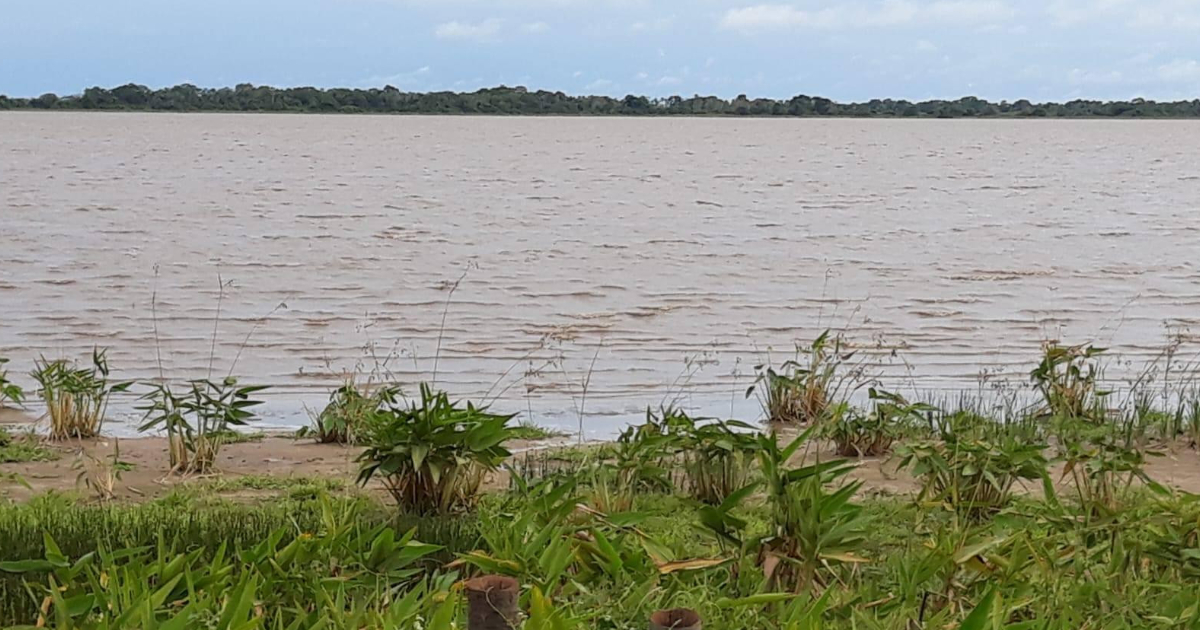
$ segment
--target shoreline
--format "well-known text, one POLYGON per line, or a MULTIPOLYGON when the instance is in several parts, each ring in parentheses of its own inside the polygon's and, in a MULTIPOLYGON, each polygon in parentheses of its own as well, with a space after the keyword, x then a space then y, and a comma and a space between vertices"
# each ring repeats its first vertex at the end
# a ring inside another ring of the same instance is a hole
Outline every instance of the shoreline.
MULTIPOLYGON (((30 487, 14 484, 0 487, 0 497, 23 503, 46 493, 78 493, 87 501, 87 491, 76 484, 78 469, 74 467, 81 451, 103 460, 119 442, 120 460, 133 466, 121 474, 114 501, 138 503, 158 498, 191 484, 215 481, 241 488, 317 478, 353 490, 357 473, 356 457, 363 447, 349 445, 316 443, 313 439, 267 433, 247 441, 226 444, 222 447, 215 474, 184 476, 169 474, 166 437, 113 438, 109 437, 58 442, 41 441, 59 456, 53 461, 0 463, 0 472, 20 475, 30 487)), ((862 481, 862 494, 877 496, 914 496, 920 491, 920 482, 907 470, 898 469, 895 455, 843 459, 835 454, 831 443, 823 440, 815 451, 801 452, 796 459, 818 460, 845 459, 857 465, 847 479, 862 481)), ((1145 469, 1150 478, 1176 490, 1200 494, 1200 459, 1195 448, 1183 439, 1158 444, 1163 456, 1147 458, 1145 469)), ((568 437, 537 440, 511 440, 506 444, 513 454, 510 462, 524 453, 545 450, 569 454, 578 447, 592 449, 615 443, 611 441, 589 441, 581 444, 568 437)), ((487 479, 483 489, 490 494, 508 489, 509 471, 503 467, 487 479)), ((1070 480, 1063 478, 1062 463, 1053 463, 1050 468, 1056 487, 1067 488, 1070 480)), ((386 493, 376 481, 361 490, 386 500, 386 493)), ((1031 483, 1015 489, 1022 494, 1041 494, 1040 484, 1031 483)), ((794 437, 795 428, 783 427, 779 433, 781 439, 794 437)))
POLYGON ((0 108, 0 114, 9 112, 58 113, 150 114, 177 115, 282 115, 315 116, 449 118, 487 118, 504 119, 527 118, 552 119, 620 119, 643 120, 702 119, 725 120, 774 120, 797 121, 825 120, 852 121, 1048 121, 1069 122, 1119 121, 1138 122, 1162 121, 1175 122, 1185 121, 1200 122, 1200 115, 1190 116, 1027 116, 1005 115, 963 116, 878 116, 810 115, 732 114, 656 114, 534 113, 416 112, 385 112, 369 111, 353 112, 327 111, 245 110, 170 110, 166 109, 64 108, 47 109, 29 108, 0 108))

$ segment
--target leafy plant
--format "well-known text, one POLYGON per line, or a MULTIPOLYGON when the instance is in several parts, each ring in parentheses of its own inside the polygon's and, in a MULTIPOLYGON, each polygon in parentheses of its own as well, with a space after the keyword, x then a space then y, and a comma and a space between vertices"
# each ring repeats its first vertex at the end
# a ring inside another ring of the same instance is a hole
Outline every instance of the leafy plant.
POLYGON ((102 460, 82 449, 72 467, 78 471, 76 483, 89 489, 99 501, 107 501, 116 497, 116 485, 121 479, 121 473, 133 470, 133 465, 120 459, 120 453, 119 440, 114 440, 113 452, 102 460))
POLYGON ((934 411, 932 406, 921 403, 910 403, 900 395, 871 387, 868 394, 873 407, 866 414, 845 403, 837 404, 822 424, 821 435, 833 441, 838 455, 845 457, 873 457, 887 454, 896 440, 906 434, 915 424, 924 420, 923 413, 934 411))
POLYGON ((1063 418, 1083 418, 1099 422, 1107 416, 1102 402, 1109 392, 1098 389, 1099 368, 1094 358, 1104 353, 1105 349, 1087 345, 1063 346, 1054 341, 1044 345, 1042 361, 1031 373, 1031 380, 1042 396, 1045 407, 1045 415, 1063 418))
POLYGON ((826 330, 806 348, 800 351, 806 356, 804 362, 786 361, 777 372, 773 367, 761 365, 755 366, 757 377, 746 393, 747 399, 756 392, 769 422, 788 424, 810 424, 825 418, 832 406, 859 387, 862 374, 861 367, 850 364, 855 352, 843 350, 844 342, 840 335, 832 336, 830 331, 826 330))
POLYGON ((9 402, 21 405, 24 399, 24 390, 18 385, 9 380, 7 370, 3 368, 10 360, 0 356, 0 408, 9 402))
POLYGON ((590 503, 594 509, 607 514, 631 510, 636 495, 640 493, 670 491, 672 483, 668 468, 672 464, 675 451, 675 436, 667 433, 664 426, 648 411, 646 424, 629 427, 622 431, 615 443, 597 452, 594 457, 580 467, 580 474, 586 478, 590 493, 590 503))
POLYGON ((558 591, 574 559, 571 537, 576 528, 571 519, 579 502, 578 487, 574 479, 546 478, 530 486, 517 477, 517 490, 495 511, 489 511, 481 516, 480 529, 484 547, 461 555, 450 567, 472 566, 486 573, 509 575, 531 583, 551 594, 558 591))
POLYGON ((781 449, 776 433, 757 436, 757 455, 762 473, 768 511, 768 532, 763 536, 745 537, 746 521, 732 512, 751 495, 758 483, 752 484, 734 493, 719 506, 707 506, 700 511, 700 524, 720 541, 738 547, 743 554, 755 554, 766 578, 767 588, 779 587, 801 591, 827 585, 833 565, 866 562, 854 553, 865 538, 866 525, 860 507, 850 502, 862 484, 856 481, 842 484, 830 490, 827 486, 836 483, 855 467, 844 460, 834 460, 796 467, 789 463, 817 428, 810 427, 781 449))
POLYGON ((1130 491, 1136 481, 1162 492, 1162 487, 1151 479, 1145 470, 1148 456, 1161 455, 1157 451, 1144 449, 1134 442, 1131 435, 1120 435, 1109 426, 1098 426, 1076 420, 1062 420, 1058 431, 1060 456, 1064 463, 1062 478, 1070 478, 1076 498, 1088 517, 1108 517, 1118 513, 1122 497, 1130 491))
POLYGON ((128 382, 110 383, 106 350, 95 349, 91 355, 92 368, 77 368, 67 360, 48 361, 43 358, 38 360, 31 375, 38 383, 40 388, 38 393, 45 402, 50 422, 49 438, 55 440, 95 437, 99 435, 104 421, 109 397, 114 393, 126 391, 132 383, 128 382))
POLYGON ((910 467, 912 474, 922 480, 922 488, 917 500, 931 500, 947 506, 956 511, 977 518, 993 514, 1010 503, 1014 485, 1021 480, 1047 480, 1047 462, 1042 452, 1046 445, 1024 442, 1010 438, 986 439, 974 437, 968 434, 945 433, 940 441, 925 440, 902 445, 899 450, 901 467, 910 467))
POLYGON ((207 473, 214 469, 217 456, 231 427, 243 426, 257 418, 251 409, 263 403, 252 398, 255 393, 265 390, 267 386, 249 386, 239 387, 235 378, 228 377, 221 381, 199 380, 189 382, 186 391, 178 395, 167 384, 153 384, 151 390, 141 397, 142 404, 137 408, 145 413, 140 431, 161 428, 167 433, 171 470, 182 474, 207 473))
MULTIPOLYGON (((471 566, 485 572, 516 577, 549 594, 582 591, 609 581, 639 584, 689 565, 670 562, 671 553, 636 527, 646 519, 644 513, 607 514, 582 506, 577 476, 562 476, 544 479, 532 485, 517 479, 517 490, 494 512, 490 511, 481 518, 481 530, 485 548, 462 554, 450 567, 471 566)), ((694 566, 713 566, 719 562, 700 562, 694 566)))
POLYGON ((181 628, 204 627, 233 630, 266 627, 314 628, 411 627, 440 608, 450 581, 437 576, 422 577, 415 563, 439 548, 413 540, 412 532, 402 535, 387 527, 360 526, 354 506, 339 507, 324 499, 320 529, 292 536, 286 527, 273 530, 257 543, 240 548, 221 543, 212 548, 185 549, 174 543, 166 531, 153 546, 114 550, 104 547, 71 560, 48 533, 44 535, 44 559, 0 562, 0 571, 41 577, 43 582, 30 584, 30 597, 41 607, 37 625, 61 628, 181 628))
POLYGON ((394 386, 382 386, 378 387, 360 386, 351 379, 332 393, 328 404, 315 419, 311 431, 320 443, 356 444, 360 442, 363 434, 367 429, 367 424, 379 410, 395 403, 400 393, 399 388, 394 386))
POLYGON ((402 511, 423 514, 452 512, 470 507, 474 502, 485 475, 495 470, 511 454, 502 446, 512 433, 507 424, 514 416, 493 414, 468 402, 465 407, 451 401, 446 393, 433 391, 428 385, 422 383, 420 400, 407 405, 390 404, 371 415, 364 438, 366 448, 360 456, 359 483, 364 484, 378 476, 402 511))
MULTIPOLYGON (((753 451, 755 446, 752 426, 738 421, 711 421, 694 419, 678 409, 667 408, 657 417, 648 412, 648 424, 657 424, 662 434, 670 438, 667 447, 673 458, 680 461, 683 474, 677 484, 681 490, 696 500, 712 505, 721 504, 729 495, 748 484, 754 459, 753 451)), ((672 466, 673 462, 668 462, 664 466, 672 466)))

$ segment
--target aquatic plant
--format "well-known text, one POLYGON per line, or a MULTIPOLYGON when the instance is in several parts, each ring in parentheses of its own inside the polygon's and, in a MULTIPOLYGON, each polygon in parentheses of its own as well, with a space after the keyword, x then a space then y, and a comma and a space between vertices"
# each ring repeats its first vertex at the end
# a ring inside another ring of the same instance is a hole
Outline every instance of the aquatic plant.
POLYGON ((45 403, 50 423, 48 437, 53 440, 95 437, 99 435, 104 421, 109 399, 112 394, 126 391, 133 384, 129 382, 110 383, 106 350, 94 349, 91 358, 92 368, 76 368, 73 363, 66 360, 47 361, 44 357, 38 360, 31 375, 39 385, 38 393, 45 403))
POLYGON ((668 407, 654 413, 648 410, 645 427, 654 427, 652 433, 664 436, 660 467, 671 472, 678 470, 681 474, 670 474, 678 490, 703 503, 719 504, 732 493, 746 485, 749 480, 754 459, 755 441, 754 437, 755 427, 735 420, 723 421, 691 417, 680 409, 668 407))
POLYGON ((880 389, 869 388, 871 410, 865 413, 844 402, 833 407, 828 417, 821 424, 820 435, 832 441, 839 456, 848 457, 875 457, 890 453, 893 442, 907 434, 911 434, 914 428, 926 420, 925 414, 935 411, 932 406, 921 403, 910 403, 903 396, 880 389))
POLYGON ((260 405, 263 401, 252 399, 253 395, 266 389, 266 386, 238 386, 236 378, 228 377, 221 381, 199 380, 189 382, 186 390, 177 394, 168 384, 154 383, 149 385, 151 389, 141 397, 138 409, 144 413, 143 423, 139 430, 163 429, 167 436, 171 471, 181 474, 206 473, 214 469, 217 456, 231 427, 243 426, 257 418, 252 407, 260 405))
POLYGON ((800 361, 791 360, 783 363, 779 370, 767 365, 755 365, 756 379, 746 392, 746 398, 757 394, 768 421, 773 423, 794 424, 811 424, 825 418, 833 405, 846 398, 863 385, 861 367, 852 363, 854 352, 845 350, 843 337, 826 330, 807 347, 798 351, 805 357, 800 361))
POLYGON ((992 515, 1011 502, 1014 485, 1023 480, 1048 482, 1047 461, 1043 454, 1046 444, 1029 443, 1009 437, 979 438, 966 433, 947 432, 938 440, 916 441, 899 446, 900 467, 907 467, 923 483, 917 501, 929 501, 973 518, 982 518, 992 515))
POLYGON ((1165 490, 1146 474, 1147 457, 1162 455, 1156 450, 1148 449, 1137 443, 1129 432, 1121 433, 1108 426, 1097 426, 1089 422, 1075 419, 1061 419, 1056 432, 1060 457, 1063 463, 1062 478, 1069 479, 1077 501, 1089 519, 1110 517, 1118 512, 1122 501, 1133 489, 1135 482, 1159 491, 1165 490))
POLYGON ((21 404, 24 399, 24 390, 18 385, 9 380, 7 370, 3 367, 11 361, 4 357, 0 357, 0 407, 4 406, 8 403, 21 404))
POLYGON ((476 498, 485 475, 495 470, 510 454, 502 444, 510 438, 511 430, 507 425, 514 415, 493 414, 468 402, 465 407, 451 400, 445 392, 435 392, 428 384, 421 384, 420 399, 409 404, 391 403, 372 414, 362 441, 366 448, 358 459, 360 465, 358 481, 364 485, 375 477, 380 479, 402 512, 424 514, 452 512, 470 507, 476 498))
POLYGON ((1042 396, 1045 407, 1043 415, 1064 418, 1082 418, 1097 422, 1103 421, 1107 414, 1102 403, 1109 392, 1097 388, 1100 372, 1100 368, 1095 358, 1103 354, 1106 350, 1087 344, 1072 346, 1063 346, 1056 342, 1049 342, 1044 344, 1041 362, 1030 372, 1031 381, 1042 396))
POLYGON ((302 429, 301 436, 313 434, 319 443, 358 444, 367 429, 367 424, 378 411, 395 403, 400 394, 399 388, 394 386, 384 386, 358 385, 353 377, 331 393, 328 404, 316 417, 311 428, 302 429))

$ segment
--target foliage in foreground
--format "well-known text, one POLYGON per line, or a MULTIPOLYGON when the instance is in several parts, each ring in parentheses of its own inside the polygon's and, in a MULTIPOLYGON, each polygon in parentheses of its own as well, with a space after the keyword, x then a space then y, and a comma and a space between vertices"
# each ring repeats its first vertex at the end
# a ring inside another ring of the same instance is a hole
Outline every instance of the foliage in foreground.
POLYGON ((73 559, 64 554, 52 535, 44 535, 44 558, 0 563, 0 570, 12 572, 39 572, 47 574, 43 585, 30 587, 30 597, 42 603, 37 625, 51 624, 58 628, 175 628, 214 627, 223 629, 268 627, 409 627, 435 605, 426 592, 446 592, 449 582, 436 574, 423 578, 417 561, 437 550, 436 546, 414 541, 412 532, 401 534, 386 526, 365 527, 359 523, 353 504, 336 507, 325 499, 316 531, 296 533, 286 526, 272 530, 261 540, 240 549, 222 542, 214 549, 185 549, 163 531, 154 545, 113 550, 103 546, 73 559))
MULTIPOLYGON (((520 605, 529 615, 522 628, 642 629, 651 610, 681 606, 698 609, 710 630, 760 629, 961 627, 966 628, 1192 628, 1199 620, 1193 606, 1200 593, 1200 498, 1183 494, 1135 493, 1116 517, 1084 525, 1074 504, 1019 498, 995 516, 974 523, 900 498, 868 500, 856 505, 852 519, 861 537, 849 562, 818 563, 816 579, 800 594, 770 585, 758 556, 731 554, 696 526, 706 508, 683 497, 657 493, 641 494, 628 515, 581 513, 575 507, 580 487, 562 478, 528 486, 479 504, 482 538, 446 535, 463 517, 430 517, 410 539, 407 525, 385 527, 380 506, 332 498, 244 506, 179 497, 137 506, 78 506, 62 499, 44 498, 29 505, 0 507, 0 537, 13 543, 0 552, 0 625, 43 622, 53 628, 221 627, 220 619, 261 627, 382 628, 465 628, 465 614, 455 581, 475 569, 517 575, 525 586, 520 605), (462 558, 453 568, 427 559, 448 554, 462 558), (251 593, 248 608, 238 608, 245 592, 251 593)), ((766 495, 744 497, 736 511, 748 538, 769 538, 777 532, 775 511, 766 495)))
POLYGON ((494 471, 511 454, 502 446, 512 433, 508 425, 513 416, 493 414, 468 402, 465 406, 451 400, 445 392, 436 392, 428 385, 422 383, 420 399, 404 405, 393 402, 374 412, 365 426, 366 432, 363 441, 366 447, 360 456, 359 484, 365 484, 373 478, 379 478, 403 512, 420 514, 447 513, 468 508, 475 502, 485 475, 494 471))

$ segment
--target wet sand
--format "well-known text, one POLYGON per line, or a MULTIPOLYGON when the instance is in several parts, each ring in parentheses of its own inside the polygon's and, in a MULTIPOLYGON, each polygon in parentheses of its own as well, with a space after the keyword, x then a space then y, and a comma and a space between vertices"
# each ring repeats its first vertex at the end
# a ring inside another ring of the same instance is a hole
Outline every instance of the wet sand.
MULTIPOLYGON (((133 470, 123 473, 116 489, 116 500, 137 502, 163 496, 180 484, 199 483, 214 479, 234 480, 248 476, 261 477, 334 479, 343 481, 348 489, 355 485, 357 466, 354 461, 361 449, 268 435, 260 441, 225 445, 220 452, 217 471, 213 475, 185 477, 165 474, 169 467, 166 442, 163 438, 143 438, 120 440, 121 460, 133 464, 133 470)), ((84 498, 92 495, 76 484, 78 471, 72 467, 81 448, 99 459, 112 453, 114 442, 110 439, 51 444, 62 456, 51 462, 0 464, 0 473, 10 472, 20 474, 31 487, 27 488, 13 483, 0 484, 0 496, 21 502, 48 491, 79 492, 84 498)), ((1170 487, 1193 493, 1200 493, 1200 459, 1193 448, 1179 441, 1162 449, 1163 456, 1149 458, 1146 470, 1151 478, 1170 487)), ((858 466, 847 478, 863 481, 863 495, 912 495, 920 491, 920 482, 906 471, 897 468, 898 460, 892 456, 857 459, 858 466)), ((507 472, 500 471, 488 480, 485 491, 498 491, 508 488, 507 472)), ((514 452, 564 443, 515 441, 508 445, 514 452)), ((827 460, 835 458, 832 448, 827 445, 818 450, 800 455, 827 460)), ((1062 465, 1051 467, 1052 477, 1063 493, 1070 489, 1061 477, 1062 465)), ((1041 482, 1026 482, 1015 491, 1032 494, 1041 493, 1041 482)), ((365 491, 384 499, 387 494, 377 482, 372 482, 365 491)), ((257 498, 253 491, 247 491, 247 499, 257 498)))
MULTIPOLYGON (((1099 342, 1130 362, 1110 370, 1115 378, 1151 359, 1175 332, 1188 341, 1180 355, 1194 359, 1199 348, 1192 330, 1200 320, 1200 176, 1200 123, 1189 121, 954 121, 524 118, 9 112, 0 117, 0 352, 21 384, 36 357, 83 357, 96 345, 107 346, 116 378, 184 380, 234 372, 248 382, 269 384, 264 427, 299 427, 347 371, 379 369, 414 393, 419 380, 435 379, 457 395, 493 400, 499 410, 530 415, 541 424, 572 430, 582 414, 587 435, 604 438, 651 406, 674 400, 700 413, 754 418, 758 406, 742 396, 757 362, 790 358, 793 347, 830 326, 847 328, 889 386, 937 393, 974 389, 982 369, 1021 382, 1032 366, 1043 338, 1099 342)), ((111 431, 127 434, 136 421, 129 396, 114 401, 111 431)))
MULTIPOLYGON (((168 474, 170 467, 166 440, 162 438, 136 438, 119 440, 119 445, 111 438, 52 443, 46 444, 61 455, 56 461, 0 464, 0 472, 18 473, 28 484, 29 488, 10 483, 1 485, 0 494, 20 501, 48 491, 67 492, 79 491, 82 496, 90 496, 88 490, 76 484, 78 471, 73 467, 82 451, 102 460, 113 453, 115 445, 120 447, 120 460, 132 464, 133 470, 122 472, 117 487, 117 500, 138 501, 162 496, 179 484, 202 482, 208 479, 236 479, 249 476, 260 477, 330 479, 342 480, 349 487, 354 485, 357 475, 356 458, 362 449, 279 436, 265 436, 260 440, 222 446, 215 472, 205 476, 168 474)), ((536 443, 517 439, 506 445, 514 452, 561 443, 557 440, 536 443)), ((488 484, 491 489, 505 488, 506 478, 497 477, 488 484)), ((370 492, 383 494, 381 486, 374 483, 367 488, 370 492)))

